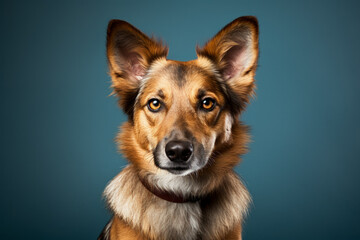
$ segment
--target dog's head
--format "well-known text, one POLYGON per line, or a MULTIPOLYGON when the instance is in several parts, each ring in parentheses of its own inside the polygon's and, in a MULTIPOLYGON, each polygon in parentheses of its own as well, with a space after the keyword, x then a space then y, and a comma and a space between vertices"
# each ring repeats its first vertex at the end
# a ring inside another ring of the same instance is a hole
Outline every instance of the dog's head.
MULTIPOLYGON (((204 168, 212 161, 216 162, 216 153, 229 151, 236 155, 240 152, 233 150, 232 146, 239 143, 243 130, 237 122, 238 116, 249 100, 254 88, 254 79, 258 55, 258 25, 255 17, 241 17, 228 24, 202 48, 197 48, 198 59, 187 62, 180 62, 166 59, 168 49, 159 42, 147 36, 126 22, 118 20, 113 20, 109 23, 107 35, 107 54, 114 91, 120 98, 119 103, 129 117, 129 121, 123 129, 123 134, 120 138, 123 150, 130 161, 140 168, 152 172, 164 170, 172 174, 181 176, 190 174, 204 168)), ((220 161, 230 161, 228 158, 220 161)))

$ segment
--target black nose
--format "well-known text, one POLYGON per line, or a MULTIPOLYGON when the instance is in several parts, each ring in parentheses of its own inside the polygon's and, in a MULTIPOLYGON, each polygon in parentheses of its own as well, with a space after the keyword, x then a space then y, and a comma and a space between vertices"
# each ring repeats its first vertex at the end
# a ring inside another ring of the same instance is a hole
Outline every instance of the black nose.
POLYGON ((178 141, 171 141, 166 144, 165 151, 167 156, 171 161, 176 162, 184 162, 188 160, 192 154, 193 150, 193 147, 191 143, 186 141, 182 141, 176 140, 178 141))

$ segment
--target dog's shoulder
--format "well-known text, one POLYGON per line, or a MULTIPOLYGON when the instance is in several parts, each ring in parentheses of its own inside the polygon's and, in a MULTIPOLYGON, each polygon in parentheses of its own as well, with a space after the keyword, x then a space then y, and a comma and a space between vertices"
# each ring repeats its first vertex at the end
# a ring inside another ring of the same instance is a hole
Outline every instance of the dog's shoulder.
POLYGON ((98 240, 110 240, 110 231, 112 223, 112 218, 105 226, 102 231, 101 233, 97 239, 98 240))

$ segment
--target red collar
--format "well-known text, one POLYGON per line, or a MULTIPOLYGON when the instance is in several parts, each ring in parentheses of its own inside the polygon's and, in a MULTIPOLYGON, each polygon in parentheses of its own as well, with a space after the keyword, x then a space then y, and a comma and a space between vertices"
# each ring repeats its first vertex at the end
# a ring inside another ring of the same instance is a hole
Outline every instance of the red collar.
POLYGON ((145 180, 140 177, 139 178, 144 187, 150 192, 156 196, 164 200, 175 203, 179 203, 196 202, 200 200, 202 198, 192 196, 185 198, 187 197, 176 194, 173 192, 159 189, 159 188, 152 186, 145 180))

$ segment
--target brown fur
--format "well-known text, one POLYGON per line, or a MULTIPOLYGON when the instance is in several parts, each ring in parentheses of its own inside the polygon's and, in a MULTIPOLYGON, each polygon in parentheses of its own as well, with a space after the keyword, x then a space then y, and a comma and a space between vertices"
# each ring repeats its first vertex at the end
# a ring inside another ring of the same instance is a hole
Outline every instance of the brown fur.
POLYGON ((198 59, 187 62, 181 62, 166 59, 167 48, 157 41, 148 37, 126 22, 114 19, 109 23, 107 39, 107 53, 114 91, 120 98, 119 104, 129 116, 129 121, 123 125, 117 141, 121 150, 130 163, 106 188, 105 193, 110 209, 115 213, 104 239, 241 239, 241 225, 251 198, 246 189, 232 169, 240 160, 239 155, 246 153, 246 146, 249 139, 246 126, 242 125, 237 119, 254 91, 254 79, 258 55, 258 27, 256 17, 243 17, 235 20, 226 26, 202 48, 197 48, 198 59), (204 150, 194 166, 195 170, 184 175, 173 174, 164 169, 161 163, 154 163, 155 152, 160 152, 164 142, 175 134, 182 139, 190 139, 204 150), (155 187, 184 196, 197 196, 202 198, 198 202, 177 203, 169 202, 156 196, 147 190, 141 182, 140 178, 155 187), (203 98, 215 99, 215 108, 210 111, 201 110, 200 103, 203 98), (148 109, 148 101, 153 98, 160 99, 162 110, 154 113, 148 109))

